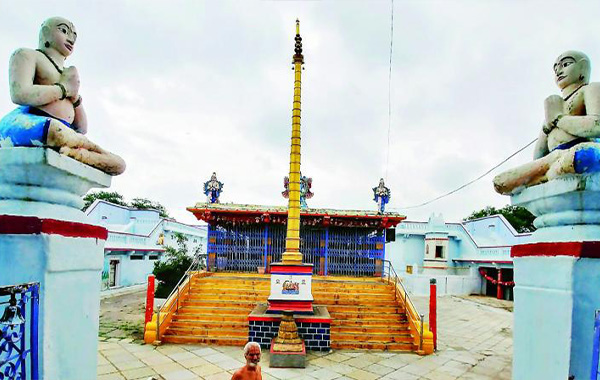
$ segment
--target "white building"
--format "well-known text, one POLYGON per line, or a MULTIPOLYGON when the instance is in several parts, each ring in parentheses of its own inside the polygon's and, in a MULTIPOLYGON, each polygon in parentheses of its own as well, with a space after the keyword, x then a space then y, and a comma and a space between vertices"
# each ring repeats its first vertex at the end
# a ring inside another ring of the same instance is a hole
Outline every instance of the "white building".
POLYGON ((458 223, 446 223, 441 216, 432 215, 427 222, 402 221, 395 230, 396 239, 386 247, 386 257, 403 278, 408 290, 416 294, 429 294, 429 279, 436 278, 438 294, 485 294, 512 299, 512 286, 495 284, 490 280, 510 283, 513 279, 513 261, 510 254, 512 245, 527 243, 531 233, 518 233, 501 214, 458 223))
POLYGON ((205 253, 207 245, 207 230, 206 225, 197 226, 180 223, 173 219, 160 217, 158 210, 141 210, 114 204, 101 200, 97 200, 85 211, 91 222, 105 227, 109 230, 104 252, 104 267, 102 277, 103 289, 124 286, 128 286, 145 282, 148 274, 152 273, 156 261, 161 259, 166 247, 178 248, 176 235, 181 234, 187 239, 186 243, 188 253, 191 257, 197 251, 205 253))

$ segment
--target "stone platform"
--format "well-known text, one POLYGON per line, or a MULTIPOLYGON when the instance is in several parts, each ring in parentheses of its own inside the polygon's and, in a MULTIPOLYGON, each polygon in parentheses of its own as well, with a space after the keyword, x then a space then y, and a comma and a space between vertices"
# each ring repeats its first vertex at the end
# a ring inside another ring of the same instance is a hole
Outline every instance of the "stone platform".
POLYGON ((306 368, 306 348, 303 342, 302 344, 302 351, 296 352, 278 352, 274 351, 275 344, 271 344, 270 352, 270 367, 275 368, 306 368))
MULTIPOLYGON (((294 319, 298 328, 298 334, 304 341, 305 349, 317 351, 329 351, 331 344, 330 332, 331 326, 331 318, 327 309, 325 306, 313 306, 314 315, 295 314, 294 319)), ((266 348, 270 347, 272 339, 276 337, 279 330, 281 316, 267 313, 268 303, 259 303, 248 317, 249 325, 248 340, 259 343, 261 347, 266 348)))

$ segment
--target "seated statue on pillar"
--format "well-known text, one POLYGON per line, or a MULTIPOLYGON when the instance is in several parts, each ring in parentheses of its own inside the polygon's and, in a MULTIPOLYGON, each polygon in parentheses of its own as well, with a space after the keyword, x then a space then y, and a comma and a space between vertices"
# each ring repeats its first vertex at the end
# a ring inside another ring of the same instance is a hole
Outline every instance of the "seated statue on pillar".
POLYGON ((502 173, 494 178, 494 187, 500 194, 512 194, 523 188, 549 181, 563 175, 600 172, 600 83, 590 83, 590 60, 585 54, 577 51, 567 51, 559 56, 554 64, 555 80, 563 96, 552 95, 545 100, 545 120, 534 151, 534 161, 502 173))
POLYGON ((87 120, 79 90, 80 85, 78 72, 75 67, 64 67, 65 60, 73 51, 77 37, 74 25, 64 18, 52 17, 42 23, 39 35, 39 48, 35 50, 26 48, 17 49, 10 58, 9 71, 10 94, 12 101, 20 106, 0 119, 0 148, 17 147, 48 147, 111 175, 123 174, 126 164, 122 158, 105 150, 85 137, 87 130, 87 120))

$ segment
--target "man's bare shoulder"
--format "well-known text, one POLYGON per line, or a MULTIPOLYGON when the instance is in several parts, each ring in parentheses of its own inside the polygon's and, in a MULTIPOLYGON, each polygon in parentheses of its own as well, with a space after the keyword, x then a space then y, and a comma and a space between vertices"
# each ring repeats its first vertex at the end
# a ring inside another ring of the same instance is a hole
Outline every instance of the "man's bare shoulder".
POLYGON ((235 372, 234 373, 231 380, 244 380, 243 373, 244 368, 240 368, 242 369, 239 369, 235 372))
POLYGON ((245 366, 237 370, 233 375, 231 380, 244 380, 252 378, 257 379, 262 379, 261 367, 257 366, 256 370, 256 374, 248 373, 245 366))

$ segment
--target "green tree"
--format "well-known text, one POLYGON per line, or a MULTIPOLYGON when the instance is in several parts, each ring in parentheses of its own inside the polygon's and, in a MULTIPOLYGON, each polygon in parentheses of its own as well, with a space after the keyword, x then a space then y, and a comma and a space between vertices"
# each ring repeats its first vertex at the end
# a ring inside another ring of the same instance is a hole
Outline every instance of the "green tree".
POLYGON ((481 218, 487 216, 500 214, 504 216, 517 232, 523 233, 528 232, 532 232, 536 230, 533 224, 534 218, 536 217, 523 207, 507 205, 499 210, 492 206, 488 206, 481 210, 475 211, 463 220, 471 220, 481 218))
POLYGON ((154 263, 154 268, 153 273, 158 281, 158 285, 155 294, 157 298, 166 298, 175 287, 192 263, 193 259, 187 253, 187 237, 180 233, 174 233, 177 243, 177 248, 165 246, 164 259, 154 263))
POLYGON ((84 204, 83 211, 87 210, 93 202, 97 199, 103 200, 115 204, 144 210, 151 209, 157 210, 162 218, 170 218, 167 210, 161 203, 144 198, 134 198, 130 203, 126 202, 124 198, 120 193, 116 192, 99 191, 89 193, 84 196, 84 204))
POLYGON ((170 217, 167 210, 163 205, 158 202, 150 200, 146 198, 133 198, 130 204, 131 207, 138 209, 153 209, 159 211, 160 216, 166 218, 170 217))
POLYGON ((104 200, 111 203, 124 206, 128 206, 124 199, 122 195, 117 192, 97 191, 99 192, 94 192, 86 194, 83 199, 85 203, 84 204, 83 211, 87 210, 92 203, 97 199, 104 200))

